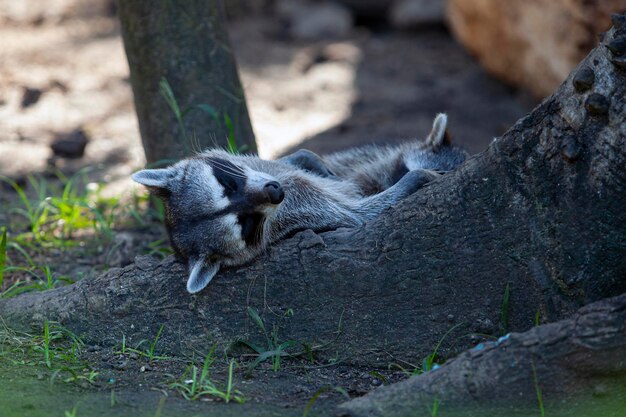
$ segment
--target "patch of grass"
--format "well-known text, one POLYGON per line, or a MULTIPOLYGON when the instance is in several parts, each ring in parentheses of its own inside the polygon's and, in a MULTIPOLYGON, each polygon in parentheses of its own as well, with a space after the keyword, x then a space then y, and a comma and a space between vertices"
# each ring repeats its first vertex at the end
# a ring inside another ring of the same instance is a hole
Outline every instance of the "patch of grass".
POLYGON ((17 332, 8 328, 3 321, 0 325, 0 360, 5 360, 13 365, 24 366, 41 366, 51 373, 51 382, 58 378, 65 382, 72 382, 85 381, 94 384, 99 373, 80 360, 79 354, 83 343, 76 335, 54 322, 44 321, 42 334, 34 335, 22 332, 17 332))
MULTIPOLYGON (((146 226, 145 218, 163 220, 165 211, 163 205, 149 206, 149 196, 133 195, 129 205, 119 197, 106 197, 102 195, 103 185, 89 182, 86 168, 69 178, 57 172, 57 180, 50 180, 42 177, 28 176, 29 192, 10 178, 0 176, 0 181, 9 184, 16 194, 17 198, 13 206, 7 208, 9 226, 0 229, 0 297, 7 298, 29 291, 46 290, 75 280, 54 272, 54 265, 49 264, 50 250, 70 250, 82 253, 93 251, 115 251, 114 238, 116 228, 146 226)), ((164 240, 159 240, 146 247, 149 252, 163 257, 172 253, 164 240)))
POLYGON ((233 401, 240 403, 245 402, 245 397, 239 390, 234 389, 233 376, 234 360, 230 359, 228 370, 228 376, 226 384, 223 387, 211 380, 210 369, 215 360, 214 352, 215 345, 205 357, 202 368, 198 369, 194 364, 190 365, 185 371, 181 379, 170 384, 170 388, 174 389, 180 393, 185 399, 192 401, 208 396, 216 397, 222 400, 226 403, 233 401))
POLYGON ((49 182, 44 178, 37 178, 33 176, 28 176, 29 183, 34 192, 34 197, 29 198, 25 190, 12 180, 6 177, 0 177, 0 181, 8 183, 18 195, 21 206, 11 208, 9 212, 23 220, 27 231, 19 233, 13 239, 18 243, 28 246, 34 242, 47 246, 57 246, 61 247, 73 244, 72 238, 78 230, 92 229, 97 235, 112 239, 112 228, 120 210, 120 198, 105 198, 100 195, 100 186, 87 181, 87 169, 83 169, 69 179, 60 173, 56 174, 60 183, 60 187, 55 183, 49 182))
POLYGON ((36 267, 6 267, 5 272, 22 272, 28 275, 33 279, 25 281, 17 280, 11 286, 3 290, 0 294, 0 298, 9 298, 30 291, 41 291, 54 288, 62 283, 73 283, 74 281, 69 278, 64 276, 56 277, 53 274, 49 266, 40 266, 36 267))
MULTIPOLYGON (((315 344, 304 341, 288 340, 282 340, 279 334, 282 321, 294 315, 293 309, 287 309, 278 322, 273 324, 271 331, 268 331, 266 324, 255 309, 248 307, 247 311, 250 318, 255 325, 259 328, 265 339, 265 344, 258 344, 248 340, 238 339, 231 345, 231 349, 240 345, 255 352, 251 355, 256 358, 248 367, 247 373, 249 374, 261 363, 265 361, 271 360, 272 364, 272 370, 276 372, 281 369, 282 358, 286 357, 291 358, 303 358, 311 362, 315 362, 315 356, 317 352, 325 350, 338 339, 341 333, 341 324, 343 312, 339 319, 339 326, 334 339, 327 342, 315 344), (290 349, 295 347, 299 349, 290 349)), ((341 361, 337 359, 328 364, 320 366, 330 366, 335 365, 341 361)))
POLYGON ((500 311, 500 336, 503 336, 508 333, 509 321, 510 299, 510 283, 507 282, 502 299, 500 311))

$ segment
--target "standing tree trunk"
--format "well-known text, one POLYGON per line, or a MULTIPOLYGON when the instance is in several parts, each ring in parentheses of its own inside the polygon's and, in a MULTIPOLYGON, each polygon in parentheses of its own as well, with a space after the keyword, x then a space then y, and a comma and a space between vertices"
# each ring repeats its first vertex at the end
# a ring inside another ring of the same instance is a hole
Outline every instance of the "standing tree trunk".
POLYGON ((227 147, 227 138, 231 132, 227 119, 232 120, 232 132, 239 148, 255 153, 256 147, 244 96, 227 33, 225 15, 222 0, 194 0, 179 2, 168 0, 119 0, 119 14, 122 26, 122 33, 130 70, 130 76, 143 144, 148 164, 160 161, 174 161, 203 149, 216 146, 227 147), (179 109, 179 115, 164 96, 163 90, 168 88, 165 83, 169 86, 179 109))

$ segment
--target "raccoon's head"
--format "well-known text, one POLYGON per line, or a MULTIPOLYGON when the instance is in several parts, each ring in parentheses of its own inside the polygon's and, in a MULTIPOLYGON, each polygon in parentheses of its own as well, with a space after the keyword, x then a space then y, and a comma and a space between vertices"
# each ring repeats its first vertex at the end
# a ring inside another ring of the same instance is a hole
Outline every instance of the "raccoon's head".
POLYGON ((146 169, 133 174, 133 180, 146 186, 164 201, 166 209, 166 225, 172 246, 177 254, 187 261, 189 270, 187 289, 192 294, 203 289, 218 271, 221 265, 239 265, 248 261, 261 252, 267 240, 265 222, 272 217, 278 205, 283 201, 284 191, 279 182, 267 174, 255 171, 246 166, 230 161, 220 154, 206 155, 187 159, 165 169, 146 169))

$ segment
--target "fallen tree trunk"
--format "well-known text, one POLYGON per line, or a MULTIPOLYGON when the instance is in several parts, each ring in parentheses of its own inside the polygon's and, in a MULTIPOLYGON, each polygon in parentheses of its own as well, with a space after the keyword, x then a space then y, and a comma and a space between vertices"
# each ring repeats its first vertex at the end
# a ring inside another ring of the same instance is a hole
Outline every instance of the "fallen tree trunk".
POLYGON ((447 416, 518 416, 541 415, 540 407, 550 416, 564 415, 575 416, 624 416, 626 401, 626 294, 620 296, 591 304, 580 309, 572 318, 536 327, 524 333, 514 333, 497 341, 481 344, 451 360, 440 368, 402 382, 381 388, 363 397, 352 400, 340 406, 345 416, 390 417, 428 415, 434 404, 447 416))
MULTIPOLYGON (((239 337, 263 340, 263 336, 248 318, 247 306, 260 310, 268 328, 277 322, 281 339, 326 344, 327 356, 371 367, 400 362, 414 363, 433 349, 447 332, 438 352, 444 357, 471 347, 483 337, 531 328, 538 313, 544 322, 566 318, 583 304, 626 292, 626 171, 625 117, 626 80, 622 56, 601 45, 587 57, 556 93, 483 151, 455 171, 433 182, 374 221, 358 229, 343 229, 318 235, 308 230, 278 244, 249 266, 221 272, 206 290, 193 297, 185 292, 185 270, 171 258, 162 262, 142 257, 133 265, 66 287, 0 301, 0 314, 12 327, 40 325, 44 319, 56 320, 91 343, 114 345, 125 335, 127 343, 153 338, 161 324, 166 324, 158 345, 164 354, 204 349, 216 342, 224 347, 239 337), (283 318, 291 308, 294 317, 283 318)), ((605 42, 626 38, 622 28, 609 34, 605 42)), ((623 27, 624 17, 615 21, 623 27)))

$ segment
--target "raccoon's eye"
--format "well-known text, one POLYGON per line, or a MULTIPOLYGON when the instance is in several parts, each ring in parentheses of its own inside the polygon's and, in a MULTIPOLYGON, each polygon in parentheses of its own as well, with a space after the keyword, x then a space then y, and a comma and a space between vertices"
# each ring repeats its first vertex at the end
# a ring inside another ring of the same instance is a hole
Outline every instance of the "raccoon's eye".
POLYGON ((219 183, 224 187, 226 196, 229 196, 237 192, 238 188, 238 184, 236 180, 232 177, 228 176, 220 176, 217 178, 219 183))

